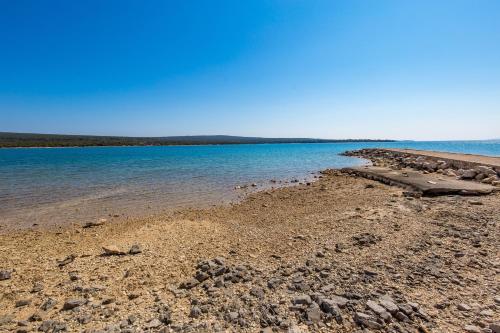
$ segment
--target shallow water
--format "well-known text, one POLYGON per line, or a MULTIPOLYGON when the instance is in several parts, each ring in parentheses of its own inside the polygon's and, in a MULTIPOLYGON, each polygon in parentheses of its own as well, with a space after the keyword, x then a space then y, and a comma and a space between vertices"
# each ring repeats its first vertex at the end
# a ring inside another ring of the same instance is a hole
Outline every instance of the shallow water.
POLYGON ((235 186, 256 183, 259 188, 282 185, 293 179, 303 180, 310 178, 312 173, 328 168, 335 168, 363 164, 363 160, 337 155, 346 150, 374 147, 395 147, 482 154, 500 157, 500 142, 484 141, 455 141, 449 142, 344 143, 332 144, 280 144, 148 147, 106 147, 31 149, 0 149, 0 225, 4 227, 26 227, 35 224, 43 225, 79 223, 111 215, 129 216, 133 217, 179 207, 207 205, 235 200, 246 191, 234 190, 235 186), (283 181, 277 184, 270 183, 271 179, 283 181))

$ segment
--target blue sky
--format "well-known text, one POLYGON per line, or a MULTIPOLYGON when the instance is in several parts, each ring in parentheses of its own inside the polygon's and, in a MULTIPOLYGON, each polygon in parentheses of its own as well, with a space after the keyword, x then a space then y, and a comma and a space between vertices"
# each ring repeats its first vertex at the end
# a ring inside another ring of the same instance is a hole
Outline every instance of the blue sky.
POLYGON ((311 1, 278 0, 274 1, 49 1, 0 0, 0 131, 82 134, 151 136, 211 134, 281 137, 432 139, 484 139, 500 137, 500 1, 444 1, 385 1, 381 0, 311 1))

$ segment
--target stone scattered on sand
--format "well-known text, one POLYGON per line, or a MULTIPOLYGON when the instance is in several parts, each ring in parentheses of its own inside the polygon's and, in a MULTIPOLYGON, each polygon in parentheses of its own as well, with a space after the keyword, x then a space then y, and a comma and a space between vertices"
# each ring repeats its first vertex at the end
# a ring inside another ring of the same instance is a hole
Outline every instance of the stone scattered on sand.
POLYGON ((473 325, 465 325, 464 328, 465 331, 469 333, 481 333, 481 328, 477 326, 473 325))
POLYGON ((133 245, 132 246, 129 251, 129 254, 133 255, 142 253, 142 250, 140 246, 141 245, 135 244, 133 245))
POLYGON ((494 333, 500 333, 500 321, 498 322, 492 323, 489 325, 489 329, 494 333))
POLYGON ((86 304, 86 300, 84 299, 69 299, 64 302, 64 304, 62 310, 71 310, 86 304))
POLYGON ((57 301, 56 300, 52 298, 48 298, 40 307, 41 310, 46 311, 47 311, 54 307, 57 303, 57 301))
POLYGON ((11 271, 4 270, 0 270, 0 281, 5 280, 11 279, 11 271))
POLYGON ((127 253, 125 252, 117 247, 118 246, 110 245, 106 245, 108 246, 103 246, 102 248, 104 252, 104 255, 110 256, 117 255, 124 255, 127 253))
POLYGON ((42 283, 40 282, 35 282, 33 285, 32 290, 31 288, 31 293, 37 293, 43 290, 44 287, 42 283))
POLYGON ((161 326, 162 326, 162 324, 160 320, 156 318, 153 319, 146 323, 145 328, 148 329, 152 329, 157 328, 161 326))
POLYGON ((26 306, 30 304, 31 304, 31 300, 29 299, 23 299, 16 301, 15 306, 16 307, 21 307, 26 306))
POLYGON ((59 267, 63 267, 71 263, 75 260, 76 256, 72 254, 61 260, 58 260, 57 263, 59 267))
POLYGON ((461 311, 470 311, 471 309, 472 308, 468 305, 464 303, 461 303, 457 305, 457 309, 461 311))
POLYGON ((104 225, 107 221, 108 220, 103 218, 96 221, 92 221, 88 222, 83 225, 83 228, 90 228, 99 226, 104 225))

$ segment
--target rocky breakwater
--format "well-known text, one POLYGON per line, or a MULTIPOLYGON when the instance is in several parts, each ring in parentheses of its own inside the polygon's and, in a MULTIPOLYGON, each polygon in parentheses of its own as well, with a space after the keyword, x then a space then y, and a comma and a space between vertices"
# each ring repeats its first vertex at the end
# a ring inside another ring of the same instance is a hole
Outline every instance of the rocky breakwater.
POLYGON ((369 159, 374 166, 388 167, 394 169, 410 168, 421 171, 424 173, 436 173, 458 178, 458 179, 475 181, 500 187, 500 168, 466 161, 446 159, 440 159, 440 157, 420 155, 384 149, 360 149, 362 150, 347 151, 342 155, 346 156, 359 157, 369 159))

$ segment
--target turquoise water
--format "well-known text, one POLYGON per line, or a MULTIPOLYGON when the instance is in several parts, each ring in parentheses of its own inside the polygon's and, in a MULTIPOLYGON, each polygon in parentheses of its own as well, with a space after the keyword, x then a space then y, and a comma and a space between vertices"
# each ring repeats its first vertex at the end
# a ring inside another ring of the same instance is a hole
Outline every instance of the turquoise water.
POLYGON ((61 224, 85 221, 116 214, 123 218, 178 207, 205 205, 237 199, 245 190, 235 190, 235 186, 256 183, 258 188, 273 186, 270 179, 279 180, 283 184, 293 179, 304 180, 312 177, 311 173, 327 168, 339 168, 363 163, 361 159, 339 156, 342 151, 371 147, 399 147, 500 156, 500 141, 456 141, 450 142, 343 143, 339 144, 281 144, 149 147, 110 147, 27 149, 0 149, 0 225, 25 227, 34 224, 61 224))

